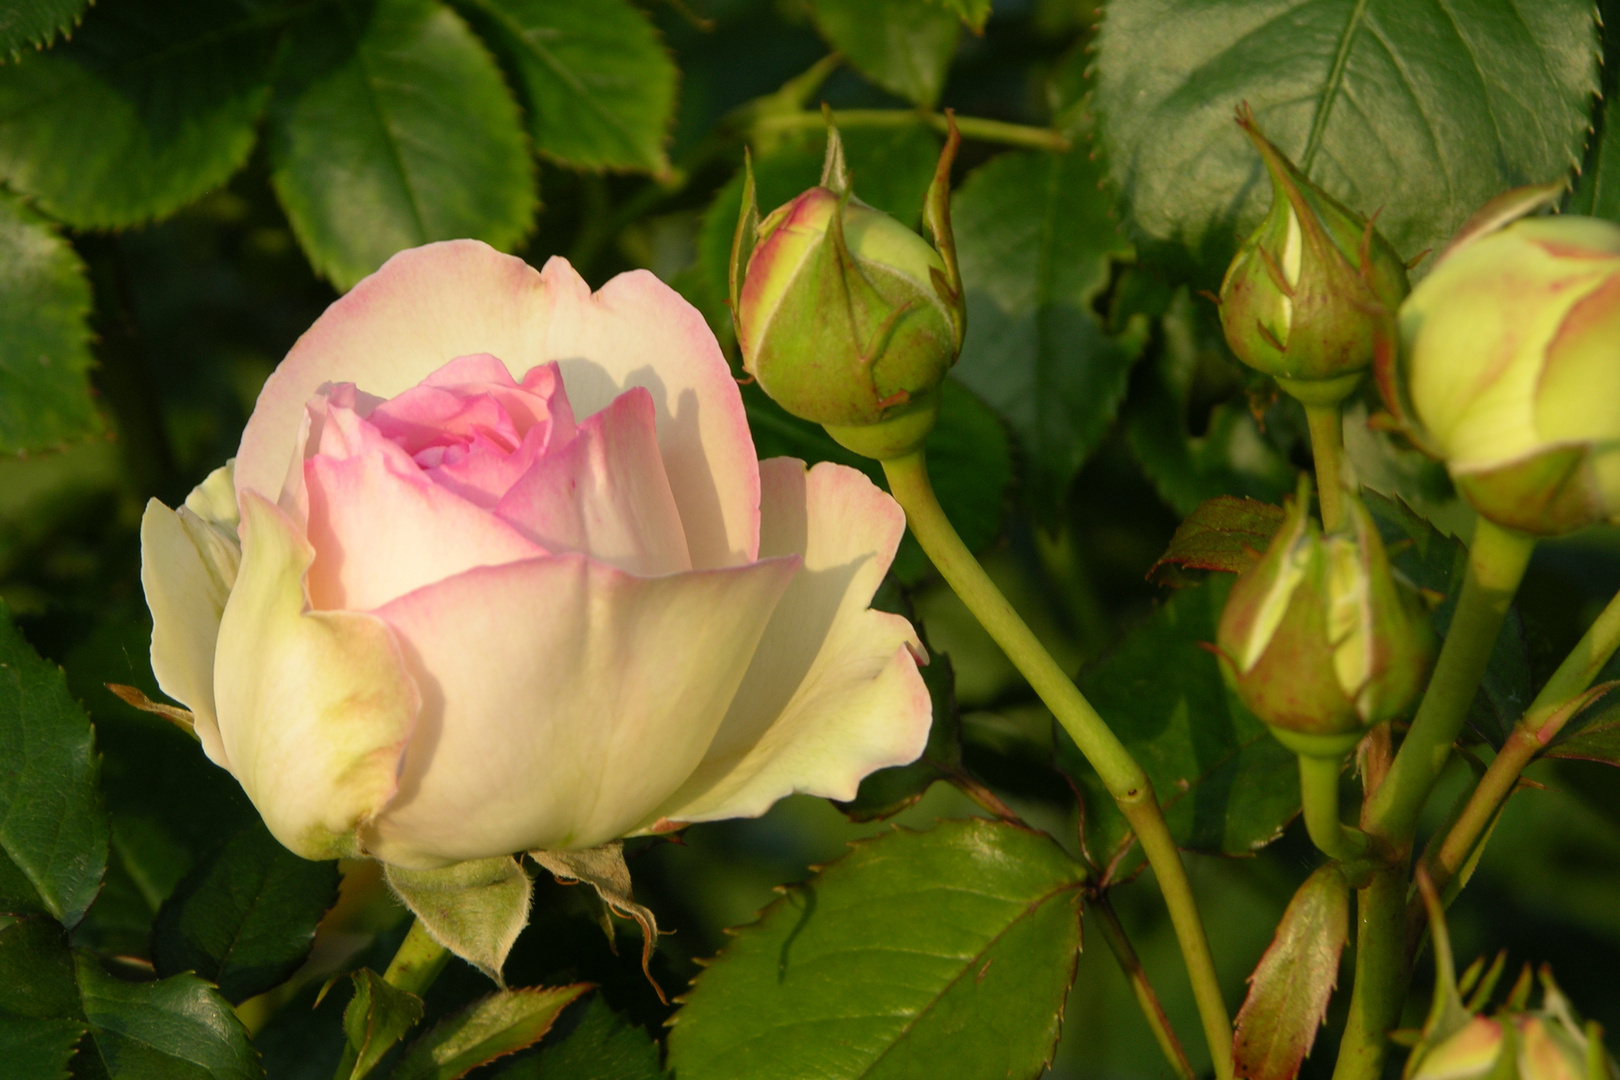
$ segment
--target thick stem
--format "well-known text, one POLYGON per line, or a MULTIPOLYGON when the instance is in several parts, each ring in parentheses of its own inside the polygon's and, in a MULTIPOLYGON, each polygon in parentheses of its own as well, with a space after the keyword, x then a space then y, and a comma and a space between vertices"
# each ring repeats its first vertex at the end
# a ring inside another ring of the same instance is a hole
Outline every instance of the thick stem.
POLYGON ((1500 628, 1533 551, 1535 538, 1499 527, 1482 517, 1478 522, 1461 593, 1426 693, 1386 778, 1370 802, 1364 817, 1370 830, 1389 839, 1398 850, 1407 848, 1418 814, 1448 758, 1485 671, 1500 628))
MULTIPOLYGON (((1035 149, 1062 151, 1070 149, 1070 140, 1055 130, 983 118, 957 115, 955 119, 957 128, 963 138, 1035 149)), ((943 134, 949 131, 949 121, 944 114, 921 110, 897 109, 848 109, 835 111, 836 122, 840 129, 902 127, 920 123, 930 126, 943 134)), ((756 131, 778 131, 825 127, 826 121, 821 113, 808 111, 793 113, 772 113, 761 116, 753 122, 756 131)))
POLYGON ((1103 936, 1131 985, 1140 1007, 1168 1063, 1182 1080, 1195 1080, 1195 1076, 1184 1050, 1106 893, 1101 893, 1091 899, 1089 907, 1101 924, 1103 936))
POLYGON ((941 508, 929 481, 924 454, 920 451, 882 462, 892 493, 906 513, 908 525, 938 571, 1036 691, 1096 771, 1130 823, 1160 884, 1184 958, 1219 1080, 1231 1078, 1231 1028, 1207 940, 1181 857, 1164 821, 1162 811, 1144 771, 1025 624, 960 539, 941 508))
POLYGON ((1330 531, 1338 528, 1343 522, 1343 497, 1341 487, 1341 470, 1343 423, 1340 405, 1304 403, 1308 423, 1316 472, 1319 505, 1324 528, 1330 531))
POLYGON ((1523 769, 1543 750, 1577 711, 1576 702, 1620 645, 1620 593, 1612 599, 1543 687, 1477 785, 1458 818, 1427 866, 1437 890, 1441 892, 1467 861, 1484 832, 1514 788, 1523 769))
POLYGON ((1346 1024, 1332 1080, 1380 1080, 1388 1044, 1387 1034, 1399 1021, 1408 977, 1404 947, 1405 875, 1399 867, 1381 867, 1357 894, 1357 939, 1354 986, 1346 1024))
MULTIPOLYGON (((383 976, 384 981, 397 988, 421 996, 428 989, 447 963, 450 956, 449 951, 432 938, 419 920, 413 919, 411 927, 395 954, 383 976)), ((334 1080, 350 1080, 358 1058, 358 1050, 353 1044, 345 1041, 342 1055, 333 1076, 334 1080)))
POLYGON ((1368 851, 1369 843, 1366 834, 1341 822, 1339 800, 1339 782, 1342 760, 1329 757, 1298 754, 1303 814, 1308 834, 1315 845, 1330 858, 1346 861, 1360 856, 1368 851))

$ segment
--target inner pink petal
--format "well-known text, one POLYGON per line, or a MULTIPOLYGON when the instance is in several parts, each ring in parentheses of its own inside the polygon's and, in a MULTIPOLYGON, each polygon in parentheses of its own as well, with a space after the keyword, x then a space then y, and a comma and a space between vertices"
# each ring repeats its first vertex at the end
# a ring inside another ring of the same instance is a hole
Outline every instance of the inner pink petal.
POLYGON ((481 507, 492 509, 515 483, 546 453, 550 440, 545 427, 537 426, 531 428, 515 451, 509 452, 487 440, 476 437, 468 443, 450 447, 431 448, 415 454, 415 460, 430 480, 481 507))

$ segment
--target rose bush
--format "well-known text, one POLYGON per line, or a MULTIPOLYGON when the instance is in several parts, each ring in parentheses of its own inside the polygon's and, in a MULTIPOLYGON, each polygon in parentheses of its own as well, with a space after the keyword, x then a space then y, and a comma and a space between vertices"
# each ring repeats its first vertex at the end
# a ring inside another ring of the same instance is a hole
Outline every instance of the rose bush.
POLYGON ((905 528, 900 508, 855 469, 756 457, 736 383, 701 315, 646 271, 623 274, 596 293, 560 258, 540 271, 471 240, 404 251, 326 310, 266 382, 235 458, 173 511, 153 500, 142 523, 143 582, 153 617, 152 663, 162 689, 191 710, 205 753, 237 778, 279 840, 307 858, 363 853, 402 867, 425 868, 530 849, 584 848, 679 823, 758 814, 792 791, 848 799, 871 770, 914 760, 925 744, 931 708, 916 666, 922 645, 906 619, 867 607, 905 528))

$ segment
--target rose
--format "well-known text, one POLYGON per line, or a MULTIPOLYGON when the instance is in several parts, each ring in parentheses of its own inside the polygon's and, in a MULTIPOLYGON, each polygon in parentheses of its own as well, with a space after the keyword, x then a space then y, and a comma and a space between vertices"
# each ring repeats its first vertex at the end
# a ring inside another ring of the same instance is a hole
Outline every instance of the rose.
POLYGON ((1620 517, 1620 226, 1593 218, 1560 216, 1524 219, 1495 231, 1473 233, 1450 249, 1400 308, 1400 372, 1385 365, 1380 377, 1386 398, 1398 414, 1410 409, 1417 439, 1445 460, 1457 486, 1479 512, 1500 524, 1546 536, 1620 517))
POLYGON ((308 858, 360 853, 416 869, 525 850, 584 848, 678 823, 758 814, 792 791, 848 799, 868 772, 915 759, 925 744, 931 709, 914 660, 922 647, 906 619, 867 608, 905 527, 899 507, 857 470, 756 457, 736 383, 697 311, 645 271, 619 276, 596 294, 559 258, 541 272, 472 240, 404 251, 326 310, 266 382, 233 463, 211 475, 176 513, 153 500, 142 523, 143 581, 154 620, 152 662, 162 689, 189 707, 207 756, 234 774, 280 841, 308 858))

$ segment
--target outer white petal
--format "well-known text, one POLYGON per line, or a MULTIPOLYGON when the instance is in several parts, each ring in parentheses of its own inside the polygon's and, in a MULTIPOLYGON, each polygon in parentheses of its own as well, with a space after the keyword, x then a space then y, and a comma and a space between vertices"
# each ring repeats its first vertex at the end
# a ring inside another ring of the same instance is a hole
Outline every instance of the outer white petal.
POLYGON ((227 764, 217 725, 213 682, 215 649, 222 613, 237 575, 240 558, 231 464, 216 470, 194 490, 178 512, 150 499, 141 523, 142 584, 153 619, 151 661, 161 690, 193 711, 197 734, 209 758, 223 767, 227 764))
POLYGON ((542 273, 477 241, 459 239, 402 251, 326 310, 267 380, 243 436, 237 467, 237 485, 273 496, 280 492, 297 442, 305 404, 325 382, 354 382, 362 391, 387 398, 397 395, 455 357, 483 353, 495 355, 517 379, 534 366, 559 360, 576 418, 586 418, 631 386, 647 387, 658 410, 659 442, 695 566, 736 566, 751 560, 758 549, 758 467, 737 387, 712 334, 697 311, 645 270, 618 276, 595 295, 564 260, 553 258, 542 273))
POLYGON ((312 859, 357 853, 356 829, 385 805, 396 791, 398 764, 420 705, 417 691, 388 627, 374 616, 347 612, 309 612, 303 581, 314 554, 285 513, 254 490, 241 494, 243 561, 219 628, 214 680, 219 729, 229 766, 277 839, 294 852, 312 859))
POLYGON ((779 458, 762 462, 762 555, 803 554, 805 565, 780 602, 743 683, 704 760, 688 783, 642 825, 758 816, 783 796, 797 792, 845 800, 853 798, 862 778, 879 768, 913 762, 925 748, 931 721, 930 698, 916 666, 923 647, 908 620, 896 615, 867 608, 893 557, 906 524, 899 506, 857 470, 826 462, 806 471, 801 461, 779 458))
POLYGON ((366 832, 367 848, 385 862, 421 868, 529 849, 576 849, 596 846, 623 836, 674 791, 701 760, 753 657, 760 635, 800 562, 792 556, 742 567, 640 578, 580 555, 569 554, 473 570, 416 591, 377 610, 399 637, 424 697, 419 727, 406 754, 399 794, 366 832))

